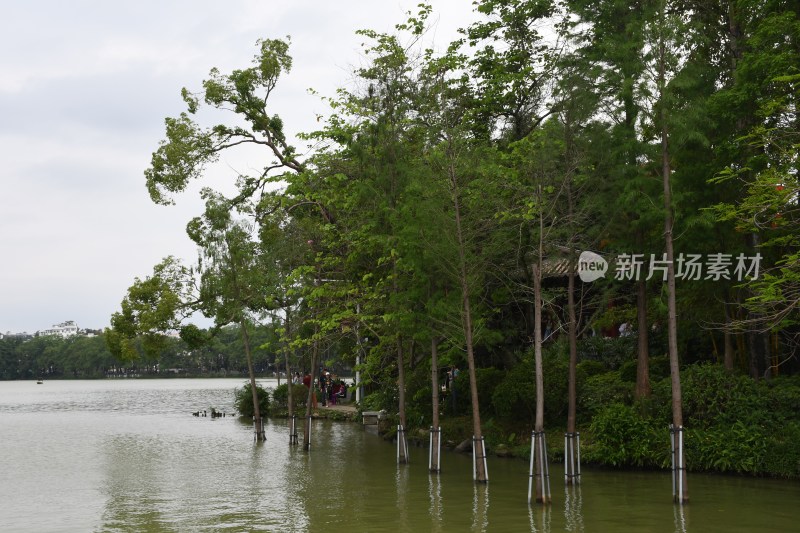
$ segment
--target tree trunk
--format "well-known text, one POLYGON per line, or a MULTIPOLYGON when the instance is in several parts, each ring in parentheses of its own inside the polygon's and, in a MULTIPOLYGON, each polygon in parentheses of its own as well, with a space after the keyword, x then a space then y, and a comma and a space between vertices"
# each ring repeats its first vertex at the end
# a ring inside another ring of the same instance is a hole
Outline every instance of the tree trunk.
POLYGON ((432 400, 432 421, 430 439, 430 444, 429 471, 438 472, 441 470, 439 453, 441 436, 439 432, 440 423, 439 416, 439 396, 440 392, 438 368, 438 349, 436 336, 432 335, 431 340, 431 372, 432 400))
POLYGON ((312 415, 313 398, 315 394, 314 387, 314 375, 315 377, 318 358, 318 341, 316 337, 318 332, 318 326, 315 326, 314 337, 312 348, 312 355, 310 377, 311 375, 310 386, 307 397, 305 417, 305 427, 303 447, 304 450, 310 450, 311 419, 312 415))
POLYGON ((466 261, 465 240, 462 227, 459 192, 455 169, 451 166, 449 170, 453 199, 459 259, 459 269, 460 285, 462 296, 462 309, 463 315, 462 324, 465 337, 472 409, 473 429, 473 452, 475 459, 475 482, 488 482, 488 474, 485 469, 483 460, 485 456, 480 416, 473 343, 473 330, 466 261))
POLYGON ((659 94, 662 104, 660 111, 660 127, 663 190, 665 214, 665 241, 667 268, 668 323, 667 327, 672 393, 672 403, 673 425, 679 437, 677 440, 681 445, 677 447, 677 468, 676 481, 679 489, 675 496, 676 501, 681 504, 688 501, 688 489, 682 451, 682 434, 683 429, 682 412, 682 402, 677 337, 677 315, 675 289, 676 291, 675 277, 673 239, 673 218, 671 198, 671 169, 665 108, 663 101, 665 90, 665 44, 662 40, 659 44, 659 94))
POLYGON ((637 327, 638 331, 637 348, 638 355, 637 362, 637 374, 635 392, 635 397, 638 399, 649 397, 651 393, 651 389, 649 377, 649 332, 647 316, 647 288, 645 279, 640 279, 637 284, 637 317, 638 323, 637 327))
MULTIPOLYGON (((534 315, 535 319, 534 340, 534 352, 536 399, 534 431, 539 434, 544 434, 543 422, 544 415, 543 371, 542 360, 542 303, 540 262, 533 265, 534 273, 533 279, 534 285, 534 315)), ((545 479, 545 453, 538 455, 538 460, 535 460, 536 475, 540 481, 545 479)), ((535 497, 537 503, 550 503, 542 482, 536 484, 536 490, 535 497)), ((539 453, 538 446, 534 453, 539 453)))
POLYGON ((246 357, 251 388, 252 398, 254 409, 254 428, 257 442, 265 440, 265 433, 263 427, 263 421, 259 403, 258 393, 256 385, 254 370, 251 354, 250 340, 246 325, 246 321, 242 317, 240 324, 244 349, 246 357))
POLYGON ((284 345, 284 351, 285 365, 287 380, 287 391, 288 413, 288 418, 290 426, 290 444, 297 444, 296 437, 296 424, 293 401, 293 390, 294 382, 291 375, 290 352, 290 313, 288 307, 285 310, 285 315, 284 325, 286 341, 284 345))
POLYGON ((405 432, 407 428, 406 419, 405 375, 404 362, 404 353, 402 339, 398 334, 396 341, 397 345, 398 386, 399 420, 401 429, 398 433, 398 463, 408 463, 408 453, 405 432))

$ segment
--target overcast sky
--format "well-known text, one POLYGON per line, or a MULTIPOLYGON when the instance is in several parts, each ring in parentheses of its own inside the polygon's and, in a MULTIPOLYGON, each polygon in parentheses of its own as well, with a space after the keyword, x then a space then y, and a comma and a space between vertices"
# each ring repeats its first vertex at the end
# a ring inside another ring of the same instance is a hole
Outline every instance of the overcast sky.
MULTIPOLYGON (((146 277, 164 256, 175 255, 193 263, 197 252, 184 230, 187 221, 202 210, 195 189, 177 198, 177 206, 156 206, 147 195, 143 173, 164 133, 164 117, 177 115, 186 108, 180 98, 180 88, 198 89, 214 65, 224 72, 250 66, 257 39, 292 36, 293 71, 278 84, 272 111, 282 116, 289 134, 315 129, 315 114, 326 114, 326 105, 306 91, 312 87, 322 95, 332 95, 337 87, 350 86, 352 67, 363 64, 362 39, 353 32, 363 27, 389 32, 419 0, 322 0, 141 1, 135 2, 34 0, 4 3, 0 20, 0 267, 0 332, 34 332, 70 319, 83 328, 104 328, 135 277, 146 277)), ((431 37, 441 49, 473 18, 470 0, 433 0, 436 28, 431 37)), ((210 172, 217 183, 233 179, 236 171, 260 167, 262 162, 254 153, 251 160, 224 160, 210 172)))

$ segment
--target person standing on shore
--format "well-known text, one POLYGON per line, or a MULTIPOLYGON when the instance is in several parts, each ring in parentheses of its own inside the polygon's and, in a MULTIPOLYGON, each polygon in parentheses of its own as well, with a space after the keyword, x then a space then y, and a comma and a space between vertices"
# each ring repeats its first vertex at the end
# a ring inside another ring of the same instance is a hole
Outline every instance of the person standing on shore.
MULTIPOLYGON (((313 381, 310 373, 306 373, 303 378, 303 384, 308 390, 313 386, 313 381)), ((312 396, 312 408, 315 409, 317 408, 317 398, 315 392, 312 396)))
POLYGON ((319 380, 318 380, 322 398, 323 406, 327 406, 327 368, 323 368, 323 369, 319 376, 319 380))

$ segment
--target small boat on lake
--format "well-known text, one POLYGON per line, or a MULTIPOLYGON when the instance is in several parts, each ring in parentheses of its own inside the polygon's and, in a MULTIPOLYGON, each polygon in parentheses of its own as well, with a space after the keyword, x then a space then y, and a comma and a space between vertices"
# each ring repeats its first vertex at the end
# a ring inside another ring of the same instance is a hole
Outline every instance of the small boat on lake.
POLYGON ((39 384, 43 384, 43 379, 39 378, 36 383, 39 384))

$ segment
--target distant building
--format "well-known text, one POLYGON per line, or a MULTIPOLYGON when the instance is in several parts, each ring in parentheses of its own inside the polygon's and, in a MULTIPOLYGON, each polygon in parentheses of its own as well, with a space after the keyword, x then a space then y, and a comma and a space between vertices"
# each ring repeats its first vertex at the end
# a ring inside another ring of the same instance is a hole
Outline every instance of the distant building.
POLYGON ((28 340, 34 336, 26 332, 18 333, 13 333, 8 331, 4 334, 0 332, 0 339, 15 339, 28 340))
POLYGON ((66 338, 76 336, 80 330, 74 321, 67 321, 60 324, 55 325, 48 329, 37 332, 41 336, 58 336, 62 338, 66 338))

